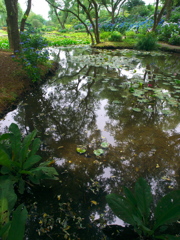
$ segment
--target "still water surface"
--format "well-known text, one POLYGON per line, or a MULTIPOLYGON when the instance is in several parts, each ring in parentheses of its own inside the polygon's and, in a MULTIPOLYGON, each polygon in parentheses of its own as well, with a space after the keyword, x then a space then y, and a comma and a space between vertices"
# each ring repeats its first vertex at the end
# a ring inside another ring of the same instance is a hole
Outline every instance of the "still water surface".
POLYGON ((105 51, 93 50, 88 47, 68 47, 51 49, 51 57, 59 61, 60 66, 55 76, 31 93, 18 105, 17 109, 7 114, 4 119, 0 121, 0 132, 8 131, 8 126, 13 122, 17 124, 24 134, 32 131, 36 128, 38 132, 38 137, 42 140, 41 153, 44 159, 55 159, 54 165, 59 173, 59 182, 45 182, 45 186, 32 190, 28 193, 24 200, 29 207, 30 217, 27 228, 26 239, 62 239, 70 233, 71 239, 106 239, 99 227, 99 222, 111 224, 115 223, 124 224, 112 214, 107 205, 104 197, 111 192, 121 192, 123 186, 132 187, 139 177, 145 178, 152 187, 152 191, 155 196, 155 201, 173 189, 180 189, 180 59, 179 55, 148 53, 127 50, 105 51), (86 153, 81 155, 76 152, 76 147, 82 147, 86 149, 86 153), (105 152, 98 158, 92 151, 101 149, 105 152), (100 145, 104 142, 109 143, 108 148, 104 149, 100 145), (48 224, 53 227, 47 231, 48 224))

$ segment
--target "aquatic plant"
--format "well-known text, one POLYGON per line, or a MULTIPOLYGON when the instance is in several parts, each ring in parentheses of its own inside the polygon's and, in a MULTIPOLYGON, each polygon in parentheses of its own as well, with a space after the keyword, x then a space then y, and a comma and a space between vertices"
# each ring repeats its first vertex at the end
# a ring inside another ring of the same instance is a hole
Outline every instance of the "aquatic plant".
POLYGON ((35 138, 37 131, 35 130, 31 133, 27 135, 24 139, 22 139, 21 132, 16 124, 12 123, 9 128, 10 133, 6 133, 0 136, 0 167, 1 165, 0 173, 6 176, 7 179, 11 179, 13 182, 18 183, 18 189, 20 193, 23 193, 25 189, 25 184, 28 180, 35 184, 40 184, 40 180, 45 179, 49 179, 58 180, 57 176, 58 174, 54 167, 49 167, 49 162, 45 162, 41 163, 37 166, 38 162, 42 159, 39 155, 36 155, 41 143, 39 138, 35 138))
POLYGON ((124 187, 124 194, 122 195, 115 194, 113 193, 106 196, 106 199, 110 207, 116 216, 132 226, 135 232, 143 239, 152 239, 156 238, 163 239, 177 239, 173 236, 167 235, 162 234, 166 228, 162 228, 162 226, 172 223, 176 221, 180 218, 180 190, 175 190, 166 195, 160 199, 156 206, 152 209, 151 207, 153 198, 150 187, 144 178, 139 178, 135 185, 134 193, 126 187, 124 187))
POLYGON ((3 180, 1 176, 0 183, 0 238, 4 240, 22 240, 24 237, 25 225, 28 214, 26 208, 21 203, 14 211, 14 206, 17 200, 17 197, 14 191, 13 182, 9 179, 3 180))

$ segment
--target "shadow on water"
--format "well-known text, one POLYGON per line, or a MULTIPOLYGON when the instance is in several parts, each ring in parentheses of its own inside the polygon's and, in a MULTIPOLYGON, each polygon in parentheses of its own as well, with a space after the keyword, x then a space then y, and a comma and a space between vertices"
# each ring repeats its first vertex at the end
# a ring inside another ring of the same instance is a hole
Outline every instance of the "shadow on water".
POLYGON ((78 47, 74 48, 63 48, 53 49, 52 57, 59 61, 60 67, 55 77, 27 96, 15 111, 8 114, 1 122, 0 132, 7 131, 7 127, 13 122, 18 124, 24 134, 37 129, 39 138, 42 140, 41 151, 44 160, 53 158, 55 161, 54 165, 59 173, 59 182, 46 182, 39 187, 30 190, 24 200, 28 205, 30 217, 27 227, 26 239, 63 239, 69 236, 73 239, 106 239, 99 227, 107 224, 124 224, 114 216, 107 206, 105 197, 108 193, 121 191, 123 186, 132 187, 139 177, 144 177, 151 186, 156 201, 171 190, 180 188, 180 110, 180 75, 178 63, 179 56, 167 54, 163 55, 155 53, 147 54, 135 51, 101 51, 78 47), (82 145, 86 150, 86 154, 77 154, 76 148, 82 145), (98 157, 92 152, 97 149, 101 149, 105 152, 98 157), (106 141, 110 146, 103 149, 101 144, 106 141))

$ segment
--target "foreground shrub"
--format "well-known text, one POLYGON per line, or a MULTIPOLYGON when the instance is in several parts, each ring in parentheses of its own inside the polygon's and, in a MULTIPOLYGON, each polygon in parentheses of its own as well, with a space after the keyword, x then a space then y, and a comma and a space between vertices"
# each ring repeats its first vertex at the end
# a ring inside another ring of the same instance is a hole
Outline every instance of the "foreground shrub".
POLYGON ((49 179, 58 180, 57 176, 58 174, 54 167, 49 167, 49 162, 45 162, 38 164, 41 159, 41 156, 35 154, 39 150, 40 144, 40 139, 35 138, 37 131, 35 130, 24 138, 23 139, 20 130, 16 124, 12 123, 9 128, 10 133, 7 133, 0 136, 0 167, 1 165, 0 173, 5 176, 5 178, 9 179, 18 184, 18 189, 20 193, 23 193, 25 189, 25 184, 28 180, 35 184, 40 184, 40 180, 45 179, 49 179))
POLYGON ((109 41, 118 42, 122 41, 122 36, 120 32, 116 31, 115 31, 111 34, 111 38, 110 36, 109 41))
MULTIPOLYGON (((107 201, 114 214, 126 223, 131 225, 127 227, 129 231, 127 233, 134 230, 134 235, 139 234, 140 238, 135 237, 129 238, 123 238, 119 235, 119 239, 169 239, 174 240, 179 238, 169 234, 168 235, 164 234, 166 230, 166 225, 178 221, 180 217, 180 191, 176 190, 172 191, 160 199, 156 206, 152 207, 153 198, 150 187, 146 181, 142 178, 139 178, 135 185, 134 192, 124 186, 123 194, 119 195, 113 193, 106 196, 107 201)), ((119 234, 123 235, 123 228, 120 233, 119 234)))
POLYGON ((171 45, 176 45, 180 46, 180 35, 176 34, 175 34, 169 39, 168 43, 173 44, 171 45))
POLYGON ((147 33, 147 34, 143 36, 140 38, 139 39, 136 45, 136 49, 141 50, 149 51, 154 50, 157 48, 157 42, 156 38, 153 34, 149 33, 147 33))

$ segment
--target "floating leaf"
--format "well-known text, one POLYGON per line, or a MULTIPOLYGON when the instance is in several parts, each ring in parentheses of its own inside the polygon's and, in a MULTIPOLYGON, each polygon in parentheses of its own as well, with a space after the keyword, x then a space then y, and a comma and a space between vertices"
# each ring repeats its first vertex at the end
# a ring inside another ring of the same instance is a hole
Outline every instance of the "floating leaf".
POLYGON ((162 110, 162 114, 169 115, 173 113, 169 110, 162 110))
POLYGON ((141 109, 139 108, 132 108, 132 110, 137 112, 141 112, 141 109))
POLYGON ((80 147, 76 148, 76 151, 81 154, 82 154, 86 152, 86 149, 82 148, 78 148, 80 147))
POLYGON ((104 142, 102 142, 101 145, 101 147, 106 148, 108 148, 109 144, 110 143, 104 142))
POLYGON ((118 104, 122 102, 118 100, 114 100, 113 103, 118 104))
POLYGON ((153 113, 153 109, 149 108, 147 108, 144 110, 151 113, 152 111, 153 113))
POLYGON ((105 152, 101 149, 96 149, 98 150, 94 150, 93 153, 97 156, 99 156, 103 154, 105 152))
POLYGON ((93 200, 91 202, 92 205, 97 205, 99 203, 93 200))

